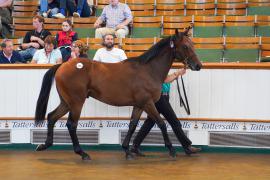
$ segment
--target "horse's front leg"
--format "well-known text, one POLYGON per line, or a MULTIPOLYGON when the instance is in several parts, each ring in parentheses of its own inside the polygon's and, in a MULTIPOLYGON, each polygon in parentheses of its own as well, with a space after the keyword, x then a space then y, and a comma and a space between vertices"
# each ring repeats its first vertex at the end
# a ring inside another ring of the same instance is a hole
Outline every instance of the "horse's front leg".
POLYGON ((139 120, 143 111, 141 111, 143 110, 137 107, 133 107, 131 118, 130 125, 129 123, 129 128, 126 136, 123 142, 122 147, 124 150, 126 154, 126 159, 128 160, 133 159, 133 156, 130 150, 129 149, 129 144, 132 136, 137 126, 139 120))
POLYGON ((145 112, 151 117, 151 119, 155 120, 156 123, 161 130, 164 139, 165 145, 165 147, 167 147, 169 151, 170 156, 172 157, 176 157, 176 151, 174 147, 173 147, 168 135, 167 130, 166 124, 165 123, 162 118, 161 118, 159 113, 156 108, 154 102, 150 102, 146 104, 144 108, 145 112))

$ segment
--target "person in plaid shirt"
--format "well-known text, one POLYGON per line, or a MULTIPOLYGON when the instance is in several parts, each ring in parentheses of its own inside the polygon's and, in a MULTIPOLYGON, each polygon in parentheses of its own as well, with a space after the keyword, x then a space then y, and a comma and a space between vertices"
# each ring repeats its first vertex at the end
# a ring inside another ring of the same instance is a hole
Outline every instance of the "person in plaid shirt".
POLYGON ((127 4, 120 3, 119 0, 110 0, 110 4, 104 7, 103 11, 101 15, 97 20, 94 25, 95 28, 97 28, 95 33, 95 37, 98 38, 102 38, 104 35, 109 34, 113 34, 118 38, 125 38, 125 36, 129 34, 128 25, 132 20, 133 18, 131 12, 131 11, 127 4), (106 27, 101 27, 100 25, 104 22, 106 23, 106 27))

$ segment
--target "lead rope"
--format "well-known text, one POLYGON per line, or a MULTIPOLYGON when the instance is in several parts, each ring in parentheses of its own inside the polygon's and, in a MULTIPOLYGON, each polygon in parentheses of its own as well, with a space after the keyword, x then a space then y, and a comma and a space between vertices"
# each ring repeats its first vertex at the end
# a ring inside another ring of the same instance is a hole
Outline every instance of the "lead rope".
MULTIPOLYGON (((185 101, 184 100, 182 97, 179 84, 178 80, 178 76, 176 80, 177 84, 177 89, 180 101, 180 107, 184 107, 185 110, 188 115, 190 115, 190 109, 187 97, 184 83, 182 75, 181 77, 182 87, 184 95, 185 101)), ((186 68, 186 65, 183 67, 186 68)))

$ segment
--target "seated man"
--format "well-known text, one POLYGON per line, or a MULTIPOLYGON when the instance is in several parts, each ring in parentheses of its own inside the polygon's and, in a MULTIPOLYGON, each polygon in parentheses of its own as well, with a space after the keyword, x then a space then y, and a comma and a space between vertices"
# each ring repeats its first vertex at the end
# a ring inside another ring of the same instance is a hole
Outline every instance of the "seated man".
POLYGON ((50 35, 49 36, 48 35, 44 41, 44 49, 37 50, 35 53, 31 62, 33 64, 58 64, 62 63, 62 57, 61 53, 59 49, 57 49, 56 41, 54 37, 50 35))
POLYGON ((12 24, 11 10, 12 8, 12 0, 0 0, 0 37, 2 38, 6 38, 12 35, 11 34, 12 29, 10 25, 11 24, 12 24))
POLYGON ((4 39, 2 43, 1 44, 2 51, 0 51, 0 64, 8 64, 11 63, 9 64, 18 63, 16 62, 21 63, 25 62, 23 60, 23 59, 20 54, 16 51, 14 51, 13 44, 12 40, 8 39, 4 39))
POLYGON ((112 63, 120 62, 121 61, 127 59, 127 57, 125 53, 122 49, 116 48, 114 46, 114 37, 112 34, 108 34, 103 36, 103 40, 102 44, 104 47, 97 50, 97 51, 93 59, 93 60, 101 62, 112 63))
POLYGON ((50 18, 57 14, 58 12, 59 14, 59 4, 58 0, 40 0, 40 15, 44 17, 45 18, 49 17, 50 18))
POLYGON ((69 12, 69 13, 75 17, 90 17, 91 13, 92 15, 92 10, 87 1, 88 0, 57 0, 59 3, 60 13, 55 14, 53 17, 58 18, 65 18, 66 14, 66 8, 69 12))
POLYGON ((117 38, 125 38, 125 36, 129 34, 128 25, 132 20, 133 18, 131 12, 131 11, 127 4, 120 3, 119 0, 110 0, 110 4, 104 7, 103 11, 101 15, 97 20, 94 25, 95 28, 97 28, 95 33, 95 37, 98 38, 102 38, 103 35, 108 34, 115 34, 117 38), (106 22, 106 27, 100 28, 100 25, 104 22, 106 22))
POLYGON ((44 22, 44 18, 38 15, 33 17, 33 24, 34 30, 27 32, 23 40, 23 44, 21 46, 22 51, 19 52, 22 56, 24 60, 27 60, 32 59, 33 56, 36 51, 36 50, 41 49, 44 47, 44 39, 49 35, 51 35, 51 33, 43 28, 44 22))

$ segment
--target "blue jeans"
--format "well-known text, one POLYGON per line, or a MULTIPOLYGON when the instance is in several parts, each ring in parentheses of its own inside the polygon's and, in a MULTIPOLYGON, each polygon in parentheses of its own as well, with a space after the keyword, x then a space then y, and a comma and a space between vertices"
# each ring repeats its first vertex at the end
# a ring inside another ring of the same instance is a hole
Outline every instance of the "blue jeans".
POLYGON ((68 47, 64 47, 60 48, 60 49, 62 56, 63 62, 65 62, 70 58, 71 54, 71 49, 68 47))
POLYGON ((29 48, 24 50, 19 51, 19 53, 22 57, 24 61, 31 60, 34 54, 34 53, 38 50, 32 47, 29 48))
POLYGON ((91 11, 88 2, 87 4, 87 0, 78 0, 78 2, 77 7, 74 0, 58 0, 60 4, 61 13, 63 12, 64 14, 62 15, 65 15, 65 10, 64 12, 62 11, 66 9, 70 12, 71 16, 74 12, 78 12, 81 16, 82 17, 89 17, 91 15, 91 11))
MULTIPOLYGON (((40 0, 40 12, 41 14, 48 11, 48 0, 40 0)), ((59 8, 55 8, 57 7, 53 8, 52 8, 48 15, 48 17, 51 17, 56 14, 59 13, 59 8)))

